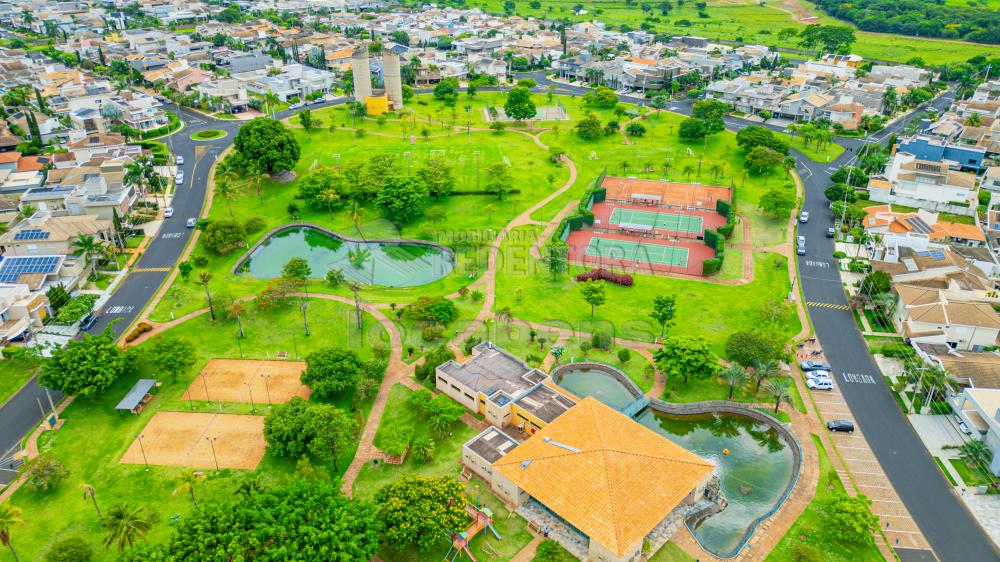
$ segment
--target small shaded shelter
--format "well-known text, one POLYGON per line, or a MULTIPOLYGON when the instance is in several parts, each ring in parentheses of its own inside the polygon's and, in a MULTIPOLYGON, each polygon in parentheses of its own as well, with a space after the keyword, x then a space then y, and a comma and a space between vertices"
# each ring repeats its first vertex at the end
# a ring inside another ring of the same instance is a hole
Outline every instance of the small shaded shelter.
POLYGON ((127 411, 133 414, 140 413, 144 405, 152 399, 152 390, 158 386, 156 379, 140 379, 117 405, 115 409, 120 412, 127 411))

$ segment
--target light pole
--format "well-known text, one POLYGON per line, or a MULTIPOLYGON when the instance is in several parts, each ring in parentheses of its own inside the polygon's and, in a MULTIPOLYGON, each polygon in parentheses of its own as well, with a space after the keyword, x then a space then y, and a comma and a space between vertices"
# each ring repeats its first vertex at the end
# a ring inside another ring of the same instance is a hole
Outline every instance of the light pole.
POLYGON ((148 471, 149 467, 148 461, 146 457, 143 445, 142 440, 144 436, 141 434, 139 434, 136 439, 138 441, 143 458, 145 466, 145 470, 148 471))
POLYGON ((269 406, 271 405, 271 400, 269 394, 269 387, 268 382, 270 375, 266 373, 261 373, 261 377, 264 381, 265 389, 268 402, 269 406))
POLYGON ((204 373, 202 373, 201 376, 206 396, 206 401, 211 402, 208 391, 207 383, 206 378, 204 373))
POLYGON ((207 437, 206 435, 206 439, 210 444, 213 455, 213 457, 217 471, 220 469, 216 454, 214 447, 214 443, 217 439, 217 437, 207 437))
POLYGON ((251 406, 251 411, 255 413, 255 405, 252 393, 252 389, 251 384, 250 382, 245 382, 247 383, 244 383, 248 389, 251 406))

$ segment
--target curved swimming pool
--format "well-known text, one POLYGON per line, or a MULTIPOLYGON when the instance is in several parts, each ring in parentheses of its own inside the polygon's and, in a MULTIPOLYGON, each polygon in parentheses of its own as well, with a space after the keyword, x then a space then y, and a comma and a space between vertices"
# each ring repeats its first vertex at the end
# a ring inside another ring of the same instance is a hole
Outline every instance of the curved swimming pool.
POLYGON ((284 264, 294 256, 308 260, 314 278, 324 278, 328 270, 339 269, 347 280, 369 285, 392 287, 409 287, 430 283, 451 273, 455 262, 454 254, 448 248, 427 242, 403 240, 359 240, 346 237, 314 225, 294 224, 275 230, 256 245, 237 263, 234 273, 255 278, 268 279, 280 277, 284 264))

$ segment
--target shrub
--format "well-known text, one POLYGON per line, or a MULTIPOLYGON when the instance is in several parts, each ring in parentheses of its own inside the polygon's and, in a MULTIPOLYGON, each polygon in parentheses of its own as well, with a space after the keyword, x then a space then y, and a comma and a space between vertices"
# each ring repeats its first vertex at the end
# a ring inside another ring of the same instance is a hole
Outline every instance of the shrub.
POLYGON ((191 259, 192 263, 197 267, 203 267, 207 266, 208 262, 208 257, 202 254, 200 254, 195 256, 191 259))
POLYGON ((472 351, 475 346, 482 342, 482 338, 475 336, 469 336, 463 343, 463 349, 466 355, 471 355, 472 351))
POLYGON ((57 486, 69 473, 60 461, 47 453, 41 453, 36 457, 28 461, 23 469, 26 480, 25 485, 27 489, 37 492, 45 492, 57 486))
POLYGON ((476 289, 478 290, 473 290, 471 294, 471 300, 474 302, 480 302, 482 301, 484 296, 481 290, 476 289))
POLYGON ((793 545, 791 555, 792 553, 792 559, 798 562, 818 562, 825 559, 818 549, 806 543, 797 540, 793 545))
POLYGON ((425 322, 431 322, 446 325, 457 319, 459 312, 457 308, 453 302, 443 297, 421 297, 416 302, 406 306, 403 309, 404 316, 410 319, 425 322))
POLYGON ((706 260, 703 263, 703 275, 711 275, 718 272, 721 268, 722 264, 722 261, 719 257, 706 260))
POLYGON ((130 343, 136 340, 143 334, 152 330, 154 328, 149 324, 144 322, 140 322, 133 329, 130 333, 126 336, 125 341, 130 343))
POLYGON ((717 233, 727 239, 730 239, 733 233, 735 225, 731 223, 718 227, 716 230, 717 233))
POLYGON ((403 454, 408 448, 413 435, 413 428, 408 426, 395 426, 390 427, 379 436, 375 444, 380 450, 389 455, 399 456, 403 454))
POLYGON ((847 257, 846 253, 842 251, 835 251, 832 255, 833 258, 839 260, 839 259, 843 259, 847 257))
POLYGON ((629 349, 624 348, 618 351, 617 355, 619 362, 624 364, 629 362, 631 358, 631 353, 629 349))
POLYGON ((724 200, 720 199, 716 201, 716 211, 721 215, 728 218, 731 212, 731 204, 724 200))
POLYGON ((244 227, 245 231, 249 234, 260 232, 264 228, 265 224, 264 220, 261 217, 255 216, 247 219, 244 223, 244 227))
POLYGON ((415 375, 418 380, 424 380, 434 372, 438 366, 456 358, 451 350, 446 345, 436 348, 426 355, 424 362, 414 368, 415 375))
POLYGON ((602 281, 606 281, 620 286, 627 287, 633 286, 634 281, 632 276, 624 273, 620 274, 615 273, 603 268, 599 268, 586 272, 582 273, 576 276, 576 282, 585 282, 589 280, 602 281))
POLYGON ((422 333, 422 339, 426 342, 431 342, 435 341, 439 339, 443 336, 443 327, 439 325, 426 326, 428 327, 423 328, 422 333))
POLYGON ((44 562, 89 562, 93 556, 93 549, 87 541, 80 537, 71 537, 55 543, 49 551, 44 555, 44 562))
POLYGON ((595 331, 592 336, 591 342, 593 347, 604 350, 610 350, 612 343, 612 338, 611 336, 600 331, 595 331))
POLYGON ((238 221, 230 220, 222 220, 218 221, 214 221, 205 228, 201 237, 201 241, 208 249, 217 254, 225 254, 239 247, 243 246, 246 233, 244 225, 238 221))
POLYGON ((71 325, 78 321, 92 311, 95 303, 98 297, 92 294, 85 294, 72 297, 66 304, 61 307, 56 315, 55 323, 61 325, 71 325))

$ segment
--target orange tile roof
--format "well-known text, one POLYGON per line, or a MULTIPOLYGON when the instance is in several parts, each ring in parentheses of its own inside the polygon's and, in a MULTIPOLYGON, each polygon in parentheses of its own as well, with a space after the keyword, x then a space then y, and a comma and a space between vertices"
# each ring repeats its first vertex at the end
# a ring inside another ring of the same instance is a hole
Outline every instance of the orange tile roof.
POLYGON ((503 475, 590 538, 620 556, 630 551, 683 500, 714 471, 714 465, 591 397, 587 397, 512 450, 492 465, 503 475))
POLYGON ((8 164, 17 162, 21 156, 20 152, 13 151, 11 152, 0 152, 0 163, 4 163, 8 164))
MULTIPOLYGON (((879 205, 865 208, 866 215, 863 221, 865 228, 888 226, 889 232, 900 234, 910 232, 914 229, 907 223, 906 219, 917 217, 918 213, 905 213, 891 212, 891 205, 879 205)), ((950 238, 960 238, 968 240, 985 241, 985 237, 979 226, 938 220, 928 225, 932 231, 926 234, 931 239, 950 238)))
POLYGON ((38 156, 26 156, 19 159, 17 165, 16 172, 39 171, 44 169, 44 164, 40 163, 38 156))

